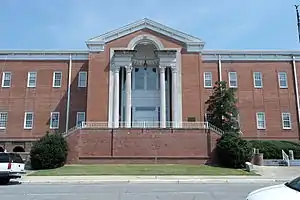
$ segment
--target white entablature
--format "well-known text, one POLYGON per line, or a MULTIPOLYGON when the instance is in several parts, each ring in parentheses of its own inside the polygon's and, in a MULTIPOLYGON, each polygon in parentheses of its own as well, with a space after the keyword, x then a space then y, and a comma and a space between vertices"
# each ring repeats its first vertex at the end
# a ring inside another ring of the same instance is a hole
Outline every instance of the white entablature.
POLYGON ((86 41, 86 43, 91 52, 92 51, 104 51, 105 45, 107 43, 114 40, 140 30, 145 29, 149 29, 153 31, 174 39, 179 41, 185 44, 188 52, 201 52, 203 48, 205 43, 200 39, 187 34, 181 32, 159 23, 146 18, 145 18, 141 20, 127 25, 118 29, 90 39, 86 41))

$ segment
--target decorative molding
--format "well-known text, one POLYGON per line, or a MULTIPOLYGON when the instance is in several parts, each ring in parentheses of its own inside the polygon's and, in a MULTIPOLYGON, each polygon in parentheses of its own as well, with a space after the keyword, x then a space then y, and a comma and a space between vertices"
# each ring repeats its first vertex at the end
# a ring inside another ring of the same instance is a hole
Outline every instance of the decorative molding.
POLYGON ((0 60, 69 60, 71 55, 72 56, 72 60, 88 60, 89 52, 87 51, 50 51, 41 51, 35 50, 23 51, 18 50, 14 51, 0 51, 0 60))
POLYGON ((152 35, 148 34, 142 34, 144 35, 139 35, 132 39, 129 43, 127 47, 129 49, 134 49, 136 45, 146 42, 144 43, 150 43, 156 46, 156 48, 160 50, 164 49, 164 47, 160 40, 156 37, 152 35))
MULTIPOLYGON (((132 64, 135 65, 144 65, 145 63, 145 59, 140 59, 132 58, 132 64)), ((149 65, 159 65, 159 61, 160 63, 159 59, 146 59, 146 64, 149 65)))
POLYGON ((217 61, 220 59, 223 61, 292 61, 292 57, 294 56, 297 61, 300 61, 300 51, 248 51, 242 51, 244 50, 238 51, 223 50, 219 51, 203 51, 202 54, 202 59, 205 61, 211 61, 209 60, 217 61))
MULTIPOLYGON (((86 41, 87 47, 92 51, 101 51, 105 48, 105 44, 109 42, 117 39, 124 36, 143 29, 149 29, 153 31, 174 39, 179 41, 185 44, 188 52, 201 52, 205 44, 201 39, 192 36, 159 23, 146 18, 138 21, 127 25, 118 29, 109 32, 96 37, 90 39, 86 41)), ((130 45, 133 46, 133 44, 130 45)))

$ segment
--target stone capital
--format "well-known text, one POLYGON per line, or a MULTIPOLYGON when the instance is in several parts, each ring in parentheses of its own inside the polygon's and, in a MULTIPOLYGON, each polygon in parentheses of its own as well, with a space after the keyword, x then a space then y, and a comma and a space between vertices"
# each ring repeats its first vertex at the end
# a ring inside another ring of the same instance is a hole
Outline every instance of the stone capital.
POLYGON ((131 73, 133 68, 132 65, 133 64, 128 64, 130 65, 126 65, 125 68, 127 73, 131 73))
POLYGON ((159 65, 159 67, 161 74, 163 71, 164 73, 167 66, 165 65, 159 65))
POLYGON ((173 73, 177 73, 178 70, 176 65, 175 64, 171 64, 173 65, 170 65, 170 67, 173 73))
POLYGON ((113 68, 111 70, 115 73, 119 73, 120 69, 120 66, 114 64, 113 63, 111 67, 113 68))

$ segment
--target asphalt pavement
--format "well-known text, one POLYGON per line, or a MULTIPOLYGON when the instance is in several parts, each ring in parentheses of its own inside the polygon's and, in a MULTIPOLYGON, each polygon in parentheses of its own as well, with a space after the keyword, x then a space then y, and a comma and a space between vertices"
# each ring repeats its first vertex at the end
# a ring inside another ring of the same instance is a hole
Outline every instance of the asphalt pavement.
POLYGON ((156 183, 115 183, 77 184, 64 183, 60 184, 54 183, 24 183, 20 184, 12 183, 10 185, 4 186, 0 186, 0 195, 1 199, 18 200, 31 200, 35 199, 40 200, 55 200, 59 199, 70 200, 145 200, 198 200, 202 199, 209 200, 245 200, 247 194, 256 189, 266 186, 277 184, 280 183, 220 183, 216 184, 206 183, 156 183))

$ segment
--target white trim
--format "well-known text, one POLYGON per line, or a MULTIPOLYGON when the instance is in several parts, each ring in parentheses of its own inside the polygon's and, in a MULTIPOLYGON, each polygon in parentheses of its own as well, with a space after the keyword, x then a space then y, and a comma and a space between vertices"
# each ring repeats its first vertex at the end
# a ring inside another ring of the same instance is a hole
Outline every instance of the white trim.
POLYGON ((222 59, 220 55, 218 57, 218 69, 219 81, 222 81, 222 59))
POLYGON ((178 72, 177 73, 177 86, 178 88, 177 92, 178 94, 177 99, 178 97, 177 106, 177 124, 178 128, 181 128, 182 124, 182 73, 181 56, 181 48, 177 48, 176 51, 177 51, 176 56, 176 64, 178 72))
POLYGON ((255 71, 253 73, 253 82, 254 88, 263 88, 263 76, 261 72, 255 71), (256 85, 256 78, 255 74, 258 73, 260 78, 260 80, 259 80, 261 83, 261 85, 256 85))
POLYGON ((288 130, 292 129, 292 126, 291 113, 287 112, 283 112, 281 115, 282 123, 282 129, 284 130, 288 130), (285 127, 284 124, 284 115, 288 115, 290 126, 291 127, 285 127))
MULTIPOLYGON (((5 123, 6 126, 5 127, 1 127, 0 125, 0 130, 6 129, 8 121, 8 112, 0 112, 0 118, 1 120, 1 115, 4 114, 6 115, 6 125, 5 123)), ((0 124, 1 126, 1 122, 0 124)))
POLYGON ((165 48, 164 47, 164 46, 158 38, 152 35, 148 34, 142 34, 144 35, 139 35, 133 38, 129 43, 127 47, 127 48, 132 50, 136 47, 135 46, 143 42, 149 42, 156 46, 156 48, 160 50, 165 48))
POLYGON ((53 80, 52 87, 55 88, 60 88, 62 85, 62 71, 54 71, 53 74, 53 80), (58 84, 56 87, 55 82, 55 74, 59 74, 57 73, 61 74, 60 83, 59 87, 58 84))
POLYGON ((287 72, 283 71, 279 71, 277 74, 278 78, 278 84, 280 89, 287 89, 288 87, 288 81, 287 72), (287 86, 283 86, 279 83, 281 83, 280 80, 280 74, 284 74, 286 85, 287 86))
POLYGON ((179 41, 185 44, 188 52, 201 52, 203 48, 205 43, 201 40, 200 39, 184 33, 174 29, 146 18, 143 19, 138 21, 127 25, 118 29, 111 31, 96 37, 90 39, 86 41, 86 44, 90 51, 104 51, 105 45, 107 43, 111 41, 115 40, 124 36, 135 32, 144 29, 149 29, 153 31, 174 39, 179 41))
POLYGON ((78 74, 78 82, 77 86, 80 88, 84 88, 87 87, 87 82, 88 76, 87 71, 80 71, 78 74), (85 81, 83 85, 80 85, 81 81, 82 75, 85 76, 85 81))
POLYGON ((72 74, 72 56, 71 54, 69 58, 68 73, 68 82, 67 93, 67 97, 66 114, 65 131, 67 133, 68 133, 69 127, 70 109, 71 93, 72 74))
POLYGON ((27 82, 27 87, 30 88, 35 88, 36 87, 37 79, 37 72, 33 71, 29 72, 28 71, 27 82), (30 85, 30 78, 32 74, 36 74, 34 75, 35 79, 34 82, 35 80, 34 85, 30 85))
POLYGON ((297 123, 299 127, 300 109, 299 95, 298 80, 297 71, 297 67, 296 62, 294 56, 293 59, 293 63, 292 61, 293 71, 293 75, 295 87, 296 98, 297 114, 298 112, 297 123))
POLYGON ((50 129, 59 129, 60 121, 60 112, 51 112, 50 115, 50 129), (54 114, 58 114, 58 124, 57 122, 58 126, 57 127, 53 127, 52 121, 52 117, 54 114))
POLYGON ((203 85, 204 83, 204 88, 212 88, 213 87, 212 72, 203 72, 203 83, 204 81, 203 85), (210 80, 206 79, 206 75, 209 75, 210 77, 210 79, 208 79, 210 80), (210 85, 206 85, 206 81, 210 81, 210 85))
POLYGON ((256 112, 256 125, 258 130, 265 130, 266 128, 266 121, 265 112, 256 112), (259 115, 262 114, 263 115, 264 127, 259 127, 259 115))
MULTIPOLYGON (((76 127, 78 125, 79 119, 79 115, 82 114, 83 114, 83 119, 84 117, 83 121, 86 121, 86 113, 84 112, 77 112, 76 115, 76 127)), ((81 124, 80 123, 80 125, 81 125, 81 124)))
POLYGON ((24 124, 23 125, 24 129, 32 129, 33 128, 34 118, 34 113, 32 112, 25 112, 24 115, 24 124), (28 115, 31 114, 32 115, 31 126, 30 127, 26 127, 26 123, 27 119, 28 116, 26 115, 28 115))
POLYGON ((12 72, 6 71, 5 70, 2 74, 2 88, 7 88, 11 87, 12 72), (5 86, 4 83, 4 79, 6 74, 10 74, 10 76, 9 85, 5 86))
POLYGON ((113 104, 114 106, 113 101, 114 103, 113 97, 114 81, 114 73, 112 72, 113 58, 114 53, 114 49, 111 48, 110 51, 110 59, 109 78, 109 91, 108 108, 108 128, 112 128, 113 126, 113 113, 114 111, 113 104))
POLYGON ((231 71, 229 72, 228 73, 228 82, 230 83, 228 83, 230 88, 238 88, 238 76, 236 71, 231 71), (234 74, 235 74, 235 80, 231 80, 231 76, 229 75, 234 74), (231 82, 231 81, 235 81, 236 83, 236 85, 232 85, 231 82))

